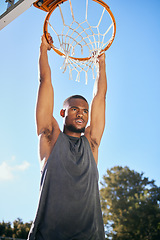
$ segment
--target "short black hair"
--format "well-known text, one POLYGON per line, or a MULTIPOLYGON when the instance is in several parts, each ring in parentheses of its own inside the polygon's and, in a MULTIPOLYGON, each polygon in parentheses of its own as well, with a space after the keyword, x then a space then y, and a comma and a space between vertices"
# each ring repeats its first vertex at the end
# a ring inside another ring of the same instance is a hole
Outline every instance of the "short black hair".
POLYGON ((72 99, 82 99, 87 102, 88 105, 88 101, 86 100, 87 99, 80 95, 73 95, 69 97, 64 101, 63 106, 63 108, 66 104, 68 102, 72 99))

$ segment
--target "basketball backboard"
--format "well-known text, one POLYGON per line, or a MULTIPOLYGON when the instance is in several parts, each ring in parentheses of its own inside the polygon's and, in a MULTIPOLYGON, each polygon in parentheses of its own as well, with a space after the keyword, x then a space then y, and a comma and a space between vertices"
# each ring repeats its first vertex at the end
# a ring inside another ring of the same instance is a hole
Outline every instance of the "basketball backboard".
POLYGON ((29 8, 35 0, 0 0, 0 30, 4 28, 6 26, 17 17, 29 8))

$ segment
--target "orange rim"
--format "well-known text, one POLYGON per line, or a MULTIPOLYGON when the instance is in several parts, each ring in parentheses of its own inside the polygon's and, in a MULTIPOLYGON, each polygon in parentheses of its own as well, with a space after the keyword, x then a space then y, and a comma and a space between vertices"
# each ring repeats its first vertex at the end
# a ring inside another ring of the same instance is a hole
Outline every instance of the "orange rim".
MULTIPOLYGON (((116 31, 116 24, 115 19, 112 12, 111 11, 108 5, 101 0, 91 0, 95 2, 96 2, 106 9, 106 10, 109 14, 112 20, 113 24, 113 26, 114 30, 110 41, 107 46, 103 49, 102 48, 101 53, 109 49, 109 48, 113 42, 115 37, 116 31)), ((47 41, 48 43, 48 23, 51 15, 58 6, 58 5, 67 1, 68 0, 56 0, 51 9, 48 13, 45 19, 43 29, 44 34, 47 41)), ((61 56, 65 56, 66 55, 59 50, 52 44, 50 44, 52 48, 55 52, 61 56)), ((69 58, 80 61, 86 61, 90 59, 91 57, 82 58, 78 58, 70 56, 69 57, 69 58)))

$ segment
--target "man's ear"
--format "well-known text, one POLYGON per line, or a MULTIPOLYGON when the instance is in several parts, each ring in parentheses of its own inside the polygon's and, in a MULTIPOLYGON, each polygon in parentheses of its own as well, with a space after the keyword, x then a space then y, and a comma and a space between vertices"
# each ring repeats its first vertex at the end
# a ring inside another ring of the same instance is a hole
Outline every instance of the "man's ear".
POLYGON ((65 116, 65 110, 63 109, 61 109, 60 114, 60 116, 64 118, 65 116))

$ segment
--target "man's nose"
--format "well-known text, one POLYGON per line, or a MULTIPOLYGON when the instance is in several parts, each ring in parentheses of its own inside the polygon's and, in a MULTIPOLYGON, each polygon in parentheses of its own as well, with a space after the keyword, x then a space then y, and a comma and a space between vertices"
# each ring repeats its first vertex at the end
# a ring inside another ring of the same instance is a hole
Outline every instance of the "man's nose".
POLYGON ((83 111, 79 109, 77 113, 77 117, 79 117, 83 116, 83 111))

